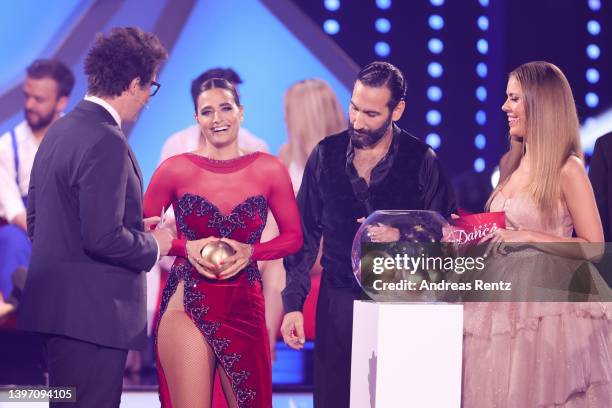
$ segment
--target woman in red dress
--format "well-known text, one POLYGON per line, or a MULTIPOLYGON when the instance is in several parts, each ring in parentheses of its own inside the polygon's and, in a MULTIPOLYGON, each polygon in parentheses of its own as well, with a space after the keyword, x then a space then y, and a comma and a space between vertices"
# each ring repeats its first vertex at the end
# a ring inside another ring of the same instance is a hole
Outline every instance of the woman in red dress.
POLYGON ((232 407, 272 407, 270 352, 266 330, 261 280, 256 261, 280 258, 298 250, 302 244, 301 224, 289 176, 283 164, 273 156, 259 152, 242 155, 238 148, 237 133, 244 114, 236 90, 229 82, 221 79, 211 79, 202 85, 195 117, 208 143, 200 150, 172 157, 163 162, 154 174, 144 199, 145 216, 157 215, 172 204, 175 212, 178 238, 174 242, 170 255, 177 256, 164 289, 157 334, 158 373, 160 385, 160 398, 163 407, 210 407, 215 370, 219 375, 227 402, 232 407), (201 249, 208 243, 219 240, 228 244, 237 252, 224 262, 229 266, 218 275, 214 273, 214 266, 201 258, 201 249), (269 207, 279 225, 280 235, 268 242, 259 243, 269 207))

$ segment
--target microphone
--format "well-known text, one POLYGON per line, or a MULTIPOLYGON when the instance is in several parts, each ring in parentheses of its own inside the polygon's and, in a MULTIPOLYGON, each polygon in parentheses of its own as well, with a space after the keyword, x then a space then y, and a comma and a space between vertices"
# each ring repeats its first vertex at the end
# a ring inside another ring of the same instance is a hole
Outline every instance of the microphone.
POLYGON ((370 202, 369 197, 370 197, 369 192, 368 186, 364 178, 360 177, 359 178, 351 180, 352 189, 357 198, 365 207, 368 216, 375 211, 374 210, 370 202))

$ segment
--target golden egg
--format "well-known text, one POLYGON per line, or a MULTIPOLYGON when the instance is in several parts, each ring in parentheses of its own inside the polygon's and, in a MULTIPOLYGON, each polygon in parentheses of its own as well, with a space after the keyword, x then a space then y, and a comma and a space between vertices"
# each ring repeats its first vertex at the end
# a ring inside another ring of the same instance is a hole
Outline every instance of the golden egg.
POLYGON ((224 242, 220 241, 213 241, 202 248, 201 254, 202 258, 206 261, 211 263, 217 266, 217 269, 209 271, 217 275, 231 265, 229 264, 221 264, 221 260, 222 261, 231 256, 235 254, 234 250, 231 246, 224 242))

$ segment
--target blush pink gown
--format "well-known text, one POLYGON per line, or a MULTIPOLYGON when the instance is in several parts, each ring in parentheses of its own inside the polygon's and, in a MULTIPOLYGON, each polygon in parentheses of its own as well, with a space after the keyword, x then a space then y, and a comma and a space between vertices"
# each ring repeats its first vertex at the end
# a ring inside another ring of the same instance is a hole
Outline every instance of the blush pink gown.
MULTIPOLYGON (((612 407, 612 303, 494 302, 464 303, 464 336, 462 402, 463 408, 559 407, 572 408, 601 408, 612 407)), ((572 220, 565 204, 561 203, 557 221, 553 228, 544 226, 542 213, 525 192, 509 199, 500 194, 496 195, 491 205, 491 211, 505 211, 507 226, 568 237, 572 235, 573 227, 572 220)), ((524 272, 518 279, 534 279, 535 268, 524 272)), ((496 271, 489 272, 506 276, 511 275, 516 271, 496 271)))

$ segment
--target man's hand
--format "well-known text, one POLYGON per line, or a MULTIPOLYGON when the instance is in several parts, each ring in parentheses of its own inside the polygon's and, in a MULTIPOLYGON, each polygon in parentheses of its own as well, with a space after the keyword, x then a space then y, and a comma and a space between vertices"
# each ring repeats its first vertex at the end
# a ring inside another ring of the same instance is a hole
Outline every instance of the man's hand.
POLYGON ((156 229, 150 232, 158 243, 160 252, 160 257, 168 255, 171 248, 172 241, 174 238, 173 234, 171 230, 167 228, 159 228, 161 229, 156 229))
POLYGON ((155 228, 154 227, 158 225, 161 220, 160 216, 156 216, 152 217, 146 218, 143 220, 144 224, 144 231, 146 232, 151 230, 155 228))
POLYGON ((299 310, 285 314, 281 327, 281 333, 286 344, 290 347, 296 350, 301 350, 304 346, 305 342, 304 325, 303 314, 299 310))
POLYGON ((17 226, 27 232, 27 222, 26 213, 20 213, 14 217, 11 221, 11 223, 17 226))
POLYGON ((371 242, 377 242, 384 243, 395 242, 399 241, 400 237, 400 230, 396 228, 392 227, 379 223, 375 225, 371 225, 367 226, 367 235, 371 242))

